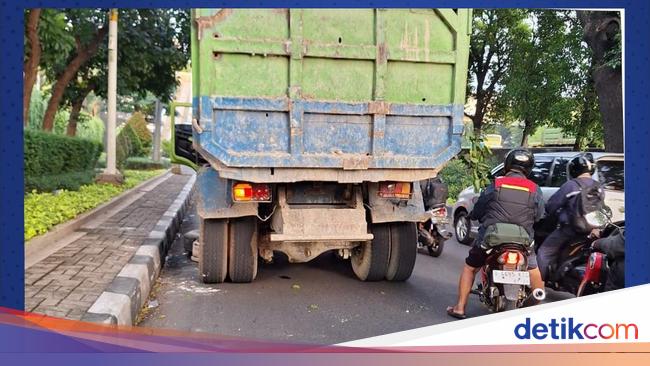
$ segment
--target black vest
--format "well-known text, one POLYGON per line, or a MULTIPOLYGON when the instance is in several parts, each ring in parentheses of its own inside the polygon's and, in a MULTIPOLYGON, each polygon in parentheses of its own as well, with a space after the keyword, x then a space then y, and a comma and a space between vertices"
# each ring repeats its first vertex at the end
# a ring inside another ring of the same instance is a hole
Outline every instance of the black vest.
POLYGON ((495 179, 492 195, 488 202, 484 215, 480 220, 484 227, 497 223, 504 223, 515 224, 523 227, 532 238, 534 234, 533 226, 535 222, 537 207, 536 199, 538 186, 533 182, 521 176, 503 176, 495 179))

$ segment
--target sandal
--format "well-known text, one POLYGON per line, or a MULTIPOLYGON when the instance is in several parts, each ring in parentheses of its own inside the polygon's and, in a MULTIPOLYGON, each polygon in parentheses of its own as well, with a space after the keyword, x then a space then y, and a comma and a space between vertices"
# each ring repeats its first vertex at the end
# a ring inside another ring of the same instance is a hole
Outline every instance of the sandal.
POLYGON ((455 312, 453 307, 449 306, 451 307, 447 307, 447 313, 448 315, 457 319, 461 319, 461 320, 466 318, 466 315, 455 312))

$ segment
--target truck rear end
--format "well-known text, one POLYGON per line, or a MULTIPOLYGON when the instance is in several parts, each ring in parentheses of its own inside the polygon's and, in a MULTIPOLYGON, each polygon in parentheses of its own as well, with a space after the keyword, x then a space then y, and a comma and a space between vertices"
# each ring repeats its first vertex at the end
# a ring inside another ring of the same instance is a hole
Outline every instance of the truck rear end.
POLYGON ((359 280, 405 280, 410 276, 416 259, 416 223, 423 220, 424 207, 418 181, 435 176, 440 168, 460 151, 471 19, 470 9, 198 9, 193 12, 192 44, 193 116, 192 126, 176 126, 176 155, 197 163, 197 209, 201 220, 199 266, 204 282, 250 282, 256 277, 258 257, 270 262, 279 251, 285 254, 290 262, 306 262, 326 251, 335 251, 342 259, 349 259, 359 280))

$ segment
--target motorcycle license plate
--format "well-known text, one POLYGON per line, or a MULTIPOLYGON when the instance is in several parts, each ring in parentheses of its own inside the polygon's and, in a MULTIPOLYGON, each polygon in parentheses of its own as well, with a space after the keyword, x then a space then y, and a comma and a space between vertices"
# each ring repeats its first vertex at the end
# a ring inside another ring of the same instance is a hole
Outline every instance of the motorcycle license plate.
POLYGON ((492 270, 493 278, 494 283, 510 284, 525 285, 530 285, 530 276, 528 272, 524 271, 510 271, 492 270))

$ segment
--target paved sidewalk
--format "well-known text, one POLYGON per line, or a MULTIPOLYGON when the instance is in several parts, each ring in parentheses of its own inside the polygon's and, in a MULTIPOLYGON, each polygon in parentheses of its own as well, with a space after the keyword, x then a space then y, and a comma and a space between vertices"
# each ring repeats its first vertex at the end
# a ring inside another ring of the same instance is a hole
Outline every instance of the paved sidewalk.
POLYGON ((41 261, 25 270, 25 310, 57 317, 79 320, 132 257, 137 249, 144 241, 190 179, 190 175, 171 175, 145 194, 101 223, 80 228, 72 235, 73 241, 41 261))

